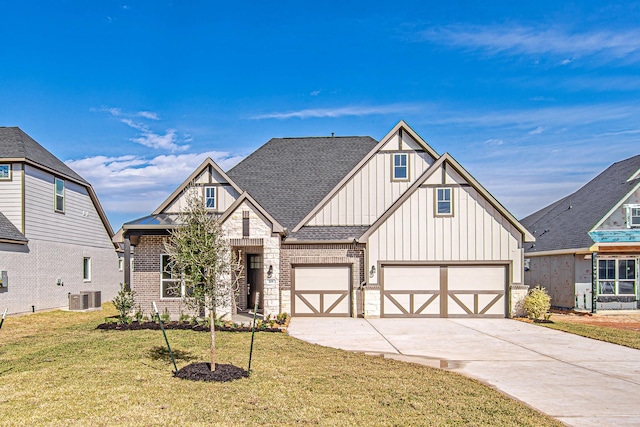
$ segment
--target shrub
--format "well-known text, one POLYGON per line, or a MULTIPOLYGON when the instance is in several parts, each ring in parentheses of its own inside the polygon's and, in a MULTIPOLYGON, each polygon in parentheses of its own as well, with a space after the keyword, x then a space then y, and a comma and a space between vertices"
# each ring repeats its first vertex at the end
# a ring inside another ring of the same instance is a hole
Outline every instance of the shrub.
POLYGON ((126 323, 130 323, 131 319, 129 315, 130 311, 133 309, 135 301, 134 299, 135 295, 135 291, 130 290, 125 288, 125 286, 121 282, 120 286, 120 290, 114 298, 113 301, 115 307, 118 311, 118 323, 121 324, 126 323))
POLYGON ((171 317, 169 312, 167 308, 166 307, 161 315, 160 313, 160 318, 163 323, 168 323, 171 321, 171 317))
POLYGON ((548 294, 545 288, 538 285, 531 289, 530 289, 527 295, 524 299, 523 308, 528 317, 535 320, 539 319, 549 311, 551 298, 548 294))

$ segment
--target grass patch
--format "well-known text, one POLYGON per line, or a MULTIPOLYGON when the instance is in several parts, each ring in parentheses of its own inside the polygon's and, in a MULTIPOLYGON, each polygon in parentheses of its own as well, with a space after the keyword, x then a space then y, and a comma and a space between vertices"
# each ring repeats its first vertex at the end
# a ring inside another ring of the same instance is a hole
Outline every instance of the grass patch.
MULTIPOLYGON (((562 426, 558 422, 478 382, 447 371, 308 344, 284 334, 266 333, 256 334, 251 377, 227 383, 190 382, 172 377, 170 360, 160 331, 107 331, 95 329, 106 317, 115 313, 113 306, 107 303, 104 310, 90 313, 54 312, 8 318, 0 333, 0 418, 11 425, 332 425, 342 426, 361 425, 562 426)), ((194 361, 207 361, 209 337, 206 333, 172 329, 167 333, 180 368, 194 361)), ((229 363, 246 369, 250 339, 249 333, 218 332, 217 337, 218 363, 229 363)))
POLYGON ((640 333, 633 331, 620 329, 609 327, 558 321, 554 321, 551 323, 540 323, 540 325, 553 329, 571 333, 598 340, 621 345, 636 349, 640 349, 640 333))

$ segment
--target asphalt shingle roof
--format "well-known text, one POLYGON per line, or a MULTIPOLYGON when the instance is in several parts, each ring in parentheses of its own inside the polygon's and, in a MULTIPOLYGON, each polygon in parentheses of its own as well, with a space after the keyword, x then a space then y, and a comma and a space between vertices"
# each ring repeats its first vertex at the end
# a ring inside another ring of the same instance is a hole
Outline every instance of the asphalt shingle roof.
POLYGON ((640 178, 628 181, 640 168, 640 154, 612 165, 578 190, 571 194, 528 216, 520 221, 536 238, 535 246, 525 245, 525 252, 533 252, 590 247, 593 243, 588 233, 614 206, 640 182, 640 178))
POLYGON ((278 138, 272 139, 226 173, 237 184, 246 191, 284 227, 292 229, 339 183, 341 179, 359 163, 379 142, 370 137, 354 136, 350 137, 324 137, 278 138))
POLYGON ((5 158, 25 159, 54 171, 64 177, 70 178, 88 185, 86 181, 69 167, 47 150, 18 127, 0 127, 0 159, 5 158))
POLYGON ((24 235, 15 227, 11 221, 6 218, 2 212, 0 212, 0 239, 5 240, 19 242, 28 242, 24 235))
POLYGON ((298 240, 336 240, 357 239, 369 229, 369 226, 305 226, 298 231, 289 235, 288 238, 294 238, 298 240))

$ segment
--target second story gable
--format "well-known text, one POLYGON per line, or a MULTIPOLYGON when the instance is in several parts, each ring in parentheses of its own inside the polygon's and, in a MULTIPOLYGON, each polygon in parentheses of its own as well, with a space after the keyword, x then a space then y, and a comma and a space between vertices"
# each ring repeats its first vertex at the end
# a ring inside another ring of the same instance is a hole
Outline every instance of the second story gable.
POLYGON ((426 142, 405 123, 402 121, 397 124, 325 198, 292 231, 297 231, 304 226, 367 226, 373 224, 411 185, 420 176, 434 163, 439 156, 426 142))

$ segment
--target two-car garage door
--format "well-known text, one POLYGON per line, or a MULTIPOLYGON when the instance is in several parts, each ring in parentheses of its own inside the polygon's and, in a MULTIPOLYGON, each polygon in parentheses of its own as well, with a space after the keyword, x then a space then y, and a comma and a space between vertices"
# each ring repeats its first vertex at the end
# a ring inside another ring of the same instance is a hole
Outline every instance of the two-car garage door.
POLYGON ((507 279, 507 265, 477 265, 382 265, 381 270, 381 317, 505 317, 507 308, 505 294, 507 279))

